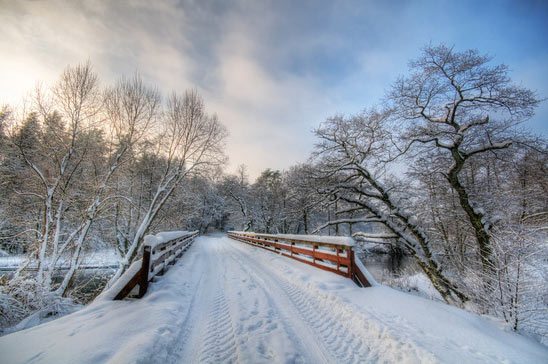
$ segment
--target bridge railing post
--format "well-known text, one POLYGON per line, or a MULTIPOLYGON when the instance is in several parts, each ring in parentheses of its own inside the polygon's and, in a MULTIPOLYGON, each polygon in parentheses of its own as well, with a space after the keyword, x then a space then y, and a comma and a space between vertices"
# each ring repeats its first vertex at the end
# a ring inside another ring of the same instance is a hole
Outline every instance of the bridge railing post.
POLYGON ((336 248, 337 256, 337 270, 340 270, 340 258, 341 260, 340 254, 342 253, 342 249, 339 247, 336 248))
POLYGON ((143 297, 146 293, 148 288, 149 280, 150 263, 151 253, 151 247, 145 245, 143 249, 143 253, 142 264, 140 274, 139 291, 138 296, 139 298, 143 297))
POLYGON ((352 279, 353 277, 354 260, 354 252, 352 248, 353 247, 348 247, 348 253, 347 253, 350 259, 350 263, 348 267, 348 277, 352 279))

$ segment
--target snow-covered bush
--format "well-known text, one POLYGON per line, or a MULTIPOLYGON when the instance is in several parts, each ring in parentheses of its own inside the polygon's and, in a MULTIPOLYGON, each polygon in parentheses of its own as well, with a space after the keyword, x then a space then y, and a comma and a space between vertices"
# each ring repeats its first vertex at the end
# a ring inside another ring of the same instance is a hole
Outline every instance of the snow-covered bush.
POLYGON ((419 272, 403 271, 400 277, 392 278, 388 278, 384 283, 387 285, 400 290, 433 300, 443 301, 442 297, 434 287, 431 282, 425 274, 419 272))
POLYGON ((62 297, 54 292, 47 290, 34 279, 30 277, 19 276, 7 281, 5 278, 0 286, 0 332, 5 333, 16 331, 34 326, 41 323, 72 312, 79 307, 71 299, 62 297))
POLYGON ((497 229, 494 233, 494 255, 496 262, 496 270, 493 276, 486 279, 483 272, 477 269, 467 269, 465 274, 466 284, 469 288, 473 306, 472 310, 478 313, 493 315, 504 320, 511 329, 535 336, 541 342, 548 344, 548 265, 546 261, 548 254, 548 247, 545 234, 523 226, 519 226, 514 229, 507 226, 503 229, 497 229))

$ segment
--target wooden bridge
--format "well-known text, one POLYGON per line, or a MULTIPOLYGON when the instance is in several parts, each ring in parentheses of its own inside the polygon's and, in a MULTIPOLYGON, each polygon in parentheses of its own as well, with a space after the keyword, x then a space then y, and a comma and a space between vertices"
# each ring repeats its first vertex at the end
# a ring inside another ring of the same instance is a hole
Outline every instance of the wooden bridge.
MULTIPOLYGON (((232 239, 273 252, 298 261, 351 279, 360 287, 371 287, 370 279, 372 279, 360 263, 356 259, 354 251, 354 242, 352 238, 344 237, 304 235, 272 234, 264 234, 251 232, 229 231, 227 235, 232 239)), ((155 277, 162 276, 169 266, 174 264, 191 245, 198 234, 198 231, 187 232, 161 233, 165 235, 157 237, 150 235, 146 236, 141 259, 133 263, 124 274, 109 291, 109 295, 115 300, 122 300, 130 294, 134 297, 141 298, 146 294, 149 284, 155 277)))
MULTIPOLYGON (((263 356, 273 358, 289 348, 294 351, 291 358, 282 360, 279 356, 275 361, 301 362, 302 357, 311 362, 332 362, 334 357, 338 361, 354 363, 364 362, 369 354, 365 341, 354 327, 347 326, 353 323, 339 316, 294 285, 287 278, 293 274, 291 270, 267 270, 256 258, 256 254, 263 259, 279 259, 303 268, 313 276, 328 276, 336 282, 343 279, 355 288, 371 286, 372 279, 355 256, 353 238, 343 237, 276 234, 264 234, 251 232, 231 231, 226 236, 218 236, 196 239, 198 232, 175 232, 146 237, 142 252, 142 258, 135 262, 116 283, 100 298, 110 300, 122 300, 127 297, 147 299, 147 291, 156 280, 160 286, 165 278, 160 278, 170 267, 175 266, 179 269, 186 264, 195 265, 189 267, 192 297, 184 325, 188 336, 182 337, 172 357, 172 362, 199 362, 214 363, 255 362, 263 356), (245 351, 251 349, 248 344, 238 344, 240 340, 251 340, 248 332, 254 332, 271 345, 281 341, 268 352, 262 353, 264 344, 259 344, 259 350, 246 358, 245 351), (196 240, 198 246, 192 252, 200 251, 201 255, 186 259, 183 255, 196 240), (319 336, 310 334, 309 330, 323 330, 319 336), (181 256, 184 260, 179 264, 174 265, 181 256), (336 343, 341 337, 344 342, 336 343), (298 339, 293 332, 299 332, 298 339)), ((329 279, 319 278, 328 284, 329 279)))

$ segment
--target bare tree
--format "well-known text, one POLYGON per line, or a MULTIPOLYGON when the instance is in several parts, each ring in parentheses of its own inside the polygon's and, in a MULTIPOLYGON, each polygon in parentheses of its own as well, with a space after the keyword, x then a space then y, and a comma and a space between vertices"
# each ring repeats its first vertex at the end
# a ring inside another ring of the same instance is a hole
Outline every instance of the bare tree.
POLYGON ((110 140, 108 144, 108 150, 105 158, 107 162, 102 174, 95 178, 95 183, 90 194, 90 201, 85 211, 83 220, 71 236, 76 232, 74 252, 72 256, 69 270, 57 290, 61 295, 65 293, 71 281, 81 262, 80 254, 89 232, 102 207, 109 201, 120 196, 112 195, 109 186, 111 179, 135 144, 140 141, 156 120, 160 105, 160 97, 157 91, 144 85, 140 77, 136 75, 131 79, 123 78, 112 88, 106 90, 104 100, 106 112, 106 124, 103 126, 109 130, 110 140))
POLYGON ((49 291, 52 275, 59 256, 72 242, 79 229, 63 240, 65 231, 63 227, 64 215, 68 207, 69 190, 75 183, 74 177, 90 146, 86 142, 86 136, 96 125, 101 103, 97 77, 89 63, 65 69, 58 82, 52 89, 50 94, 38 87, 35 94, 34 112, 30 113, 17 137, 13 138, 23 160, 29 167, 38 183, 36 191, 24 191, 20 194, 30 195, 40 200, 43 206, 42 215, 40 219, 36 254, 38 263, 37 281, 49 291), (43 148, 40 148, 40 143, 33 145, 29 143, 28 136, 24 136, 26 125, 27 131, 40 139, 43 148), (35 128, 32 132, 28 127, 35 128), (41 125, 38 118, 42 119, 41 125))
POLYGON ((285 188, 288 192, 286 213, 290 224, 294 232, 308 234, 312 232, 312 227, 314 223, 314 214, 318 212, 325 197, 317 192, 316 182, 314 178, 314 174, 312 166, 307 164, 300 164, 290 168, 284 175, 283 181, 285 188))
POLYGON ((413 257, 443 298, 448 302, 461 305, 467 300, 466 296, 454 281, 444 274, 433 253, 430 239, 412 215, 405 211, 405 199, 396 189, 397 185, 391 182, 387 170, 397 154, 393 154, 392 135, 387 122, 390 112, 378 112, 373 110, 348 118, 337 116, 329 119, 317 129, 316 133, 320 140, 316 147, 315 156, 320 175, 324 180, 325 192, 350 205, 350 209, 355 213, 360 213, 362 217, 351 219, 355 223, 359 222, 380 223, 386 230, 385 237, 401 244, 413 257))
POLYGON ((160 103, 158 92, 146 88, 138 76, 131 79, 123 79, 103 94, 99 88, 97 76, 93 73, 91 65, 87 64, 66 68, 57 84, 48 92, 40 88, 36 92, 34 107, 13 139, 21 157, 33 173, 37 184, 20 193, 41 201, 43 206, 38 225, 36 260, 38 264, 37 281, 46 292, 52 290, 52 278, 58 267, 60 257, 70 266, 55 289, 56 294, 64 296, 83 259, 82 252, 94 222, 109 202, 121 196, 114 195, 109 182, 136 143, 140 140, 155 119, 160 103))
POLYGON ((246 169, 245 165, 239 165, 236 175, 229 175, 224 178, 221 184, 221 192, 228 197, 230 201, 236 204, 236 206, 232 212, 233 215, 241 215, 241 228, 245 231, 250 231, 254 223, 254 220, 251 197, 251 191, 249 183, 247 179, 246 169))
POLYGON ((410 63, 410 76, 398 79, 388 97, 397 117, 408 121, 409 125, 405 126, 405 137, 408 141, 422 144, 440 154, 439 160, 444 162, 443 175, 451 187, 457 194, 459 204, 464 211, 473 230, 483 268, 486 274, 492 274, 494 267, 493 253, 490 231, 491 225, 489 216, 485 216, 485 211, 471 195, 470 191, 462 181, 462 175, 465 164, 473 158, 480 158, 484 154, 507 148, 512 144, 511 127, 529 118, 532 114, 539 101, 533 91, 512 84, 508 76, 508 69, 505 65, 489 66, 490 58, 473 50, 457 52, 450 48, 442 45, 437 47, 429 46, 424 49, 422 56, 410 63))
POLYGON ((128 247, 120 263, 120 267, 110 281, 110 285, 117 280, 136 256, 144 236, 168 199, 187 176, 217 165, 224 161, 223 146, 223 140, 226 135, 226 131, 219 121, 216 115, 210 115, 206 113, 203 101, 196 91, 186 91, 183 96, 172 94, 168 99, 166 109, 161 120, 160 133, 156 139, 156 153, 161 156, 164 162, 161 166, 160 178, 156 188, 128 247))

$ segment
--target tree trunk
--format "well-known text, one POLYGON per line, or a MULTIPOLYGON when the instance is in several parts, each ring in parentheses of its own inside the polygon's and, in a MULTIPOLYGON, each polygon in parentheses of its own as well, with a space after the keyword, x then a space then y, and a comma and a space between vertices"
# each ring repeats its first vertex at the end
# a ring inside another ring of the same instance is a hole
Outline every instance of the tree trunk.
POLYGON ((451 186, 457 193, 460 205, 463 209, 468 217, 469 221, 472 226, 478 246, 483 272, 485 276, 484 278, 491 277, 495 270, 495 266, 492 255, 492 250, 489 233, 487 231, 483 222, 484 217, 483 213, 474 209, 470 200, 470 198, 466 190, 459 180, 459 174, 463 167, 465 160, 456 148, 451 151, 454 160, 454 164, 448 172, 447 179, 451 186))

